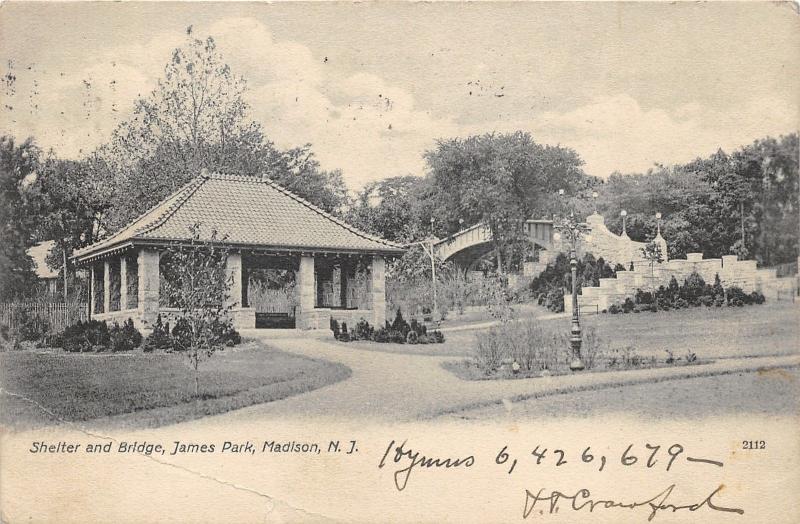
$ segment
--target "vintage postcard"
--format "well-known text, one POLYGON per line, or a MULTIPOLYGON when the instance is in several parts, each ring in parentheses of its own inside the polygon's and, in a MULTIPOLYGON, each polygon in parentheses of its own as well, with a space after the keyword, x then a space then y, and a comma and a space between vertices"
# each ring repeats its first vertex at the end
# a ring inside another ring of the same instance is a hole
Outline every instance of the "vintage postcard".
POLYGON ((800 13, 797 2, 276 2, 6 2, 0 3, 0 182, 0 521, 4 523, 731 523, 800 523, 800 140, 800 13))

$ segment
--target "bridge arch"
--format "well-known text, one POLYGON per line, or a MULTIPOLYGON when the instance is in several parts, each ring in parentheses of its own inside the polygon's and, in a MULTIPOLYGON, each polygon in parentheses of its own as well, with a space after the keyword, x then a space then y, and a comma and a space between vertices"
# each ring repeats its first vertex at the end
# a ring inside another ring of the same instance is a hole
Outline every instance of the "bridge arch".
MULTIPOLYGON (((480 223, 456 233, 434 244, 434 251, 439 258, 444 261, 453 261, 461 267, 468 268, 473 267, 475 263, 491 254, 491 232, 489 227, 480 223)), ((553 249, 553 222, 549 220, 540 220, 528 219, 524 225, 524 230, 530 241, 542 251, 548 252, 553 249)))

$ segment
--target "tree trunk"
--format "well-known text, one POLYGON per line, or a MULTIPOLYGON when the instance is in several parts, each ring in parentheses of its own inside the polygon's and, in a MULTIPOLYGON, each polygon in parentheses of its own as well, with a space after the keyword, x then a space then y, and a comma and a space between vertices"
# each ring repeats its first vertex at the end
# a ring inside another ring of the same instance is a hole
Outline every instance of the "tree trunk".
POLYGON ((194 373, 195 390, 194 395, 196 399, 199 398, 199 374, 198 370, 199 366, 199 354, 197 353, 197 349, 195 349, 194 360, 193 365, 194 363, 194 367, 195 375, 194 373))
POLYGON ((68 281, 67 274, 67 251, 66 246, 63 249, 63 265, 62 271, 63 273, 64 299, 65 305, 68 301, 68 288, 67 279, 68 281))
POLYGON ((745 227, 744 206, 744 202, 743 199, 740 203, 741 230, 742 253, 745 247, 745 227))
POLYGON ((496 252, 497 270, 498 274, 503 275, 504 273, 503 261, 501 251, 502 250, 498 247, 495 248, 496 252))

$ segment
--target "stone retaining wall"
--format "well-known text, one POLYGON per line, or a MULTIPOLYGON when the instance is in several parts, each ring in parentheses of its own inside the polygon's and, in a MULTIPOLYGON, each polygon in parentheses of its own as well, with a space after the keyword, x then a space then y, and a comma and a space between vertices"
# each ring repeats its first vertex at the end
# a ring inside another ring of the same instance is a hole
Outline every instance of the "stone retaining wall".
MULTIPOLYGON (((656 289, 662 285, 667 287, 673 275, 680 284, 692 273, 696 272, 709 284, 713 284, 717 273, 724 287, 738 286, 746 292, 760 291, 769 299, 787 298, 797 291, 797 277, 778 278, 775 269, 758 269, 756 262, 751 260, 739 261, 735 254, 714 259, 704 259, 702 253, 688 253, 686 259, 677 259, 657 264, 651 269, 649 262, 642 260, 634 260, 634 271, 617 271, 617 278, 601 278, 599 287, 582 287, 582 294, 578 296, 579 307, 602 311, 613 304, 621 304, 627 298, 634 298, 637 288, 646 291, 656 289)), ((571 295, 567 294, 565 298, 565 311, 571 314, 572 310, 571 295)))

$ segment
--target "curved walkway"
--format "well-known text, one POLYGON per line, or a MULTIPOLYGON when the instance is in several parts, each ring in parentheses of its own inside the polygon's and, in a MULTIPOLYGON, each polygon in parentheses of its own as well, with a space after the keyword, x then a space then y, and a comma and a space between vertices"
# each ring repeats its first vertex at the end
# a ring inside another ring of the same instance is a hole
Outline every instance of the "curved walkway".
POLYGON ((739 372, 765 368, 800 366, 800 355, 735 359, 721 359, 711 364, 642 370, 588 373, 516 380, 463 381, 442 368, 440 363, 454 358, 390 353, 358 349, 350 345, 322 339, 320 334, 310 336, 301 334, 291 337, 273 338, 269 331, 251 331, 246 334, 282 350, 314 358, 326 359, 347 365, 353 372, 350 378, 338 383, 279 401, 249 407, 205 419, 245 420, 255 418, 289 419, 314 417, 320 419, 387 421, 407 421, 431 418, 490 404, 591 389, 739 372))

